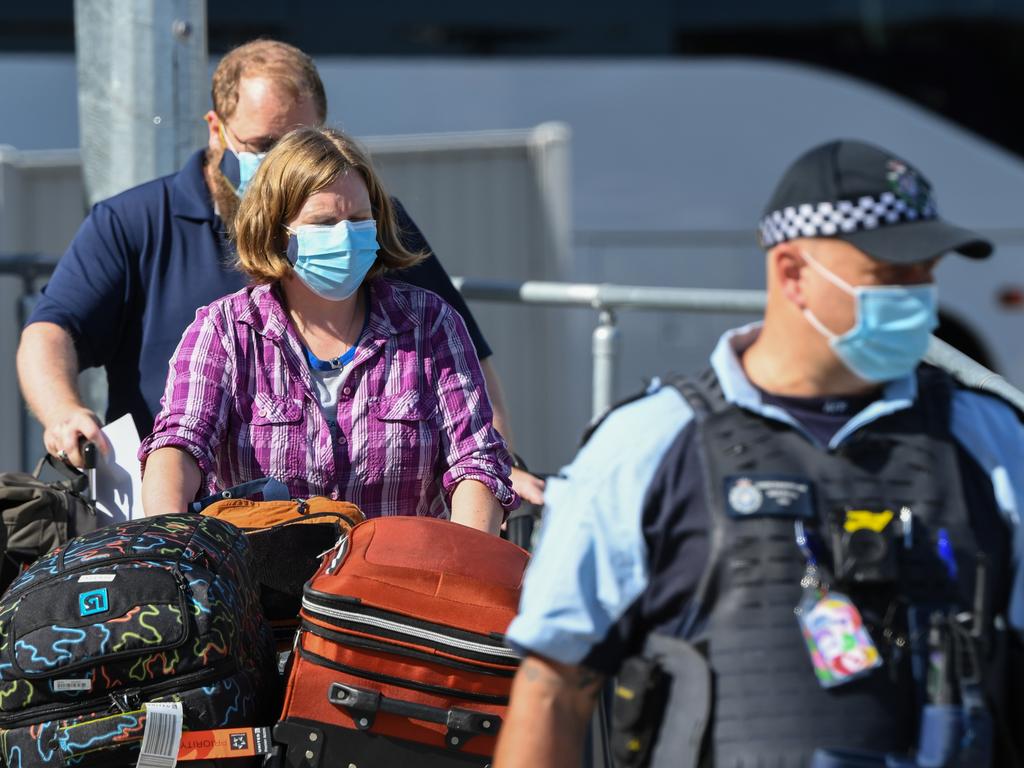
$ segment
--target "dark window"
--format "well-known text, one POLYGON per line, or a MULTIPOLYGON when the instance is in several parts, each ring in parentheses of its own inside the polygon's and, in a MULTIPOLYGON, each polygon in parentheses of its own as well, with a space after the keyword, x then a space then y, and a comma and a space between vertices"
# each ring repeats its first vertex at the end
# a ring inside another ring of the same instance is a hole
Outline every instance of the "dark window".
MULTIPOLYGON (((814 2, 746 0, 712 3, 701 0, 635 0, 629 3, 603 3, 590 0, 519 0, 514 4, 458 0, 441 3, 401 0, 375 4, 325 3, 314 0, 207 0, 208 40, 213 56, 258 35, 288 40, 314 55, 443 56, 758 56, 803 62, 839 71, 887 88, 1024 156, 1024 133, 1017 126, 1013 104, 1024 87, 1024 2, 1019 0, 833 0, 814 2)), ((74 51, 73 0, 54 0, 44 3, 5 3, 0 9, 0 51, 74 51)))

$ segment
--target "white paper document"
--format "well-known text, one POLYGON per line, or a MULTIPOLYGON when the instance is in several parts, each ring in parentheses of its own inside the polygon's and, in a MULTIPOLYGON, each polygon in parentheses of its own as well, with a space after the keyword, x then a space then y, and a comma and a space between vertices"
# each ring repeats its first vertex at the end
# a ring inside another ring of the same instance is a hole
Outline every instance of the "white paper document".
POLYGON ((113 448, 107 457, 98 454, 94 485, 97 513, 110 518, 107 523, 116 523, 143 517, 140 466, 137 455, 141 440, 131 414, 127 414, 106 425, 102 430, 113 448))

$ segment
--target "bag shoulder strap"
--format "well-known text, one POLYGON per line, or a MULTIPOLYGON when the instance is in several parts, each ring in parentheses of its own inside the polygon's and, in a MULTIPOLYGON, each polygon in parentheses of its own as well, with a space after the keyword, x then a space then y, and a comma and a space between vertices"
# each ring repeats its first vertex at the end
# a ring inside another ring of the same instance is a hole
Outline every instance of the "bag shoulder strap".
POLYGON ((63 478, 59 481, 47 483, 55 488, 76 493, 84 493, 88 488, 89 480, 87 475, 75 467, 47 453, 37 463, 31 475, 38 480, 44 468, 50 468, 63 478))

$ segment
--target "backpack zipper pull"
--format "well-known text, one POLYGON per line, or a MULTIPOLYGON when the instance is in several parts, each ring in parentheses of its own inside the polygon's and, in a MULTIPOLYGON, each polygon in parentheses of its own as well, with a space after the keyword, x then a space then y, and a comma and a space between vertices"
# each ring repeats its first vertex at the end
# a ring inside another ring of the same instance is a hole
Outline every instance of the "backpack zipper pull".
POLYGON ((190 586, 187 577, 179 570, 175 568, 170 570, 177 585, 178 590, 187 598, 190 594, 190 586))

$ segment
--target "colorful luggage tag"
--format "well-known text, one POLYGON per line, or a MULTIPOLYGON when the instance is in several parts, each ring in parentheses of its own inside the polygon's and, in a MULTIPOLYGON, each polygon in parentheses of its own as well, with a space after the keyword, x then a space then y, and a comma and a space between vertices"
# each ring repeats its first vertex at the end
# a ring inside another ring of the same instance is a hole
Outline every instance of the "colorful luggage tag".
POLYGON ((863 677, 882 665, 882 659, 865 626, 859 610, 845 594, 829 589, 828 570, 818 564, 801 521, 795 521, 797 542, 807 560, 807 570, 801 582, 804 591, 795 611, 818 681, 823 688, 832 688, 863 677))
POLYGON ((272 747, 270 727, 238 727, 199 731, 182 731, 177 757, 177 761, 207 760, 242 757, 259 756, 271 753, 272 747))

